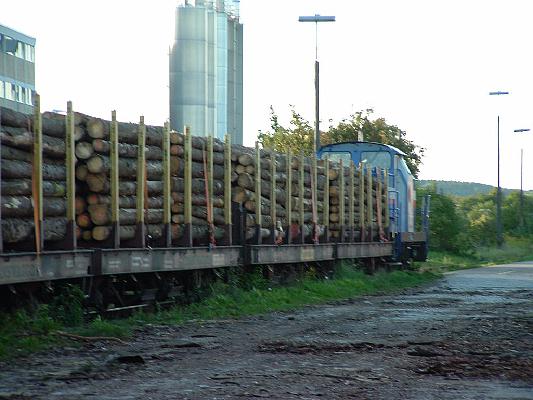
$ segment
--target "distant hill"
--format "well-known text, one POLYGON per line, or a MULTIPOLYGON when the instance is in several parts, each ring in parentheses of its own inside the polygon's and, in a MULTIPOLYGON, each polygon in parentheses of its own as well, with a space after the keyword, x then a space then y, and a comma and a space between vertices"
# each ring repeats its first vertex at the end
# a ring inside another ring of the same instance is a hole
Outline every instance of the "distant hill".
MULTIPOLYGON (((435 184, 438 193, 454 196, 465 197, 480 194, 487 194, 496 188, 493 186, 484 184, 469 182, 446 181, 434 180, 418 180, 416 183, 418 187, 426 187, 435 184)), ((517 189, 509 189, 503 188, 502 191, 503 195, 507 195, 517 189)), ((533 191, 526 191, 524 193, 533 194, 533 191)))

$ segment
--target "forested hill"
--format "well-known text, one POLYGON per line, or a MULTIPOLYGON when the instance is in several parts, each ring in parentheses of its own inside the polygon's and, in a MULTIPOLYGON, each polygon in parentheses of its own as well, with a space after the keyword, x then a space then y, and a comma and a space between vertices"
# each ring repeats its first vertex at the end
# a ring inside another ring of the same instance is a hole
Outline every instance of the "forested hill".
MULTIPOLYGON (((464 197, 469 196, 489 193, 496 188, 493 186, 484 184, 469 182, 446 181, 434 180, 418 180, 416 183, 417 187, 424 187, 432 185, 435 185, 437 192, 447 195, 464 197)), ((505 196, 514 190, 502 188, 502 192, 505 196)))

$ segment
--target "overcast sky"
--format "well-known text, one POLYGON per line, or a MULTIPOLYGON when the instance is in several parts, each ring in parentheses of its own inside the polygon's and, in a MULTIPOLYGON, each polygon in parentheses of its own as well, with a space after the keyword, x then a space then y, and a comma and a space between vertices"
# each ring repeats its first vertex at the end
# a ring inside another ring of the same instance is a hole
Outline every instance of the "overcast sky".
MULTIPOLYGON (((241 20, 244 24, 244 144, 253 144, 259 129, 268 129, 270 104, 287 123, 290 103, 310 121, 314 121, 314 25, 297 23, 298 15, 335 15, 338 22, 319 25, 319 59, 321 63, 321 119, 325 128, 329 119, 337 121, 362 108, 373 108, 377 114, 406 131, 409 138, 427 149, 420 178, 469 181, 496 185, 497 114, 501 115, 501 181, 503 187, 518 188, 520 184, 520 148, 524 147, 524 188, 533 190, 533 134, 515 134, 513 129, 533 127, 533 54, 531 50, 533 3, 529 0, 269 0, 241 0, 241 20), (510 96, 489 96, 488 91, 509 90, 510 96)), ((112 109, 117 109, 119 119, 133 121, 143 114, 149 123, 160 124, 168 118, 168 52, 173 36, 175 0, 142 1, 138 0, 49 0, 1 0, 0 23, 37 38, 36 56, 37 88, 46 109, 66 109, 66 100, 73 100, 75 109, 85 113, 109 118, 112 109)))

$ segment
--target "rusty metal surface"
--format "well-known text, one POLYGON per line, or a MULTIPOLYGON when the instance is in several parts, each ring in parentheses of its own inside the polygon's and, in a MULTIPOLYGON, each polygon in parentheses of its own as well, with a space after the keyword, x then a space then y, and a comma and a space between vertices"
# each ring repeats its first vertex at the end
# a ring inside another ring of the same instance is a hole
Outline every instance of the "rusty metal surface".
POLYGON ((393 246, 392 242, 388 242, 384 243, 378 242, 372 243, 337 243, 337 249, 336 258, 341 259, 361 258, 378 257, 391 256, 393 253, 393 246))
POLYGON ((426 240, 426 236, 425 232, 403 232, 399 235, 401 235, 401 240, 403 243, 408 242, 425 242, 426 240))
POLYGON ((92 259, 92 251, 58 252, 48 252, 37 255, 36 253, 0 254, 0 285, 6 284, 34 282, 61 279, 67 279, 78 278, 88 276, 88 272, 92 259))
POLYGON ((319 244, 317 245, 307 244, 301 245, 285 245, 281 246, 273 245, 254 245, 246 246, 245 250, 247 263, 252 265, 265 264, 276 264, 293 263, 317 261, 334 260, 335 252, 335 244, 319 244))
POLYGON ((237 266, 242 264, 241 257, 241 247, 237 246, 229 246, 227 247, 217 247, 209 249, 208 247, 186 248, 156 249, 140 249, 102 250, 101 255, 101 274, 106 275, 112 274, 154 272, 192 270, 237 266))

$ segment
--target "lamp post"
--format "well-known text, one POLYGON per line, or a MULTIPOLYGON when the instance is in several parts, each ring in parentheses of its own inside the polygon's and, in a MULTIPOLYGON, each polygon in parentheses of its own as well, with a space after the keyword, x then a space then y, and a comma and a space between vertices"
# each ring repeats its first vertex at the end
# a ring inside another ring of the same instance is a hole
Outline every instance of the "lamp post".
MULTIPOLYGON (((496 223, 497 243, 498 247, 501 247, 503 243, 502 228, 501 213, 502 201, 500 181, 500 117, 498 114, 497 121, 497 180, 496 215, 496 223)), ((492 96, 494 95, 498 96, 511 94, 507 91, 495 91, 488 94, 492 96)))
POLYGON ((323 16, 316 14, 313 16, 300 16, 298 22, 315 22, 315 142, 315 151, 320 149, 320 141, 319 118, 319 72, 318 49, 318 22, 335 22, 335 16, 323 16))
MULTIPOLYGON (((520 226, 523 227, 524 225, 524 221, 523 210, 524 206, 523 185, 523 148, 521 149, 520 168, 520 226)), ((528 128, 523 128, 521 129, 515 129, 514 132, 517 133, 528 132, 531 130, 528 128)))

